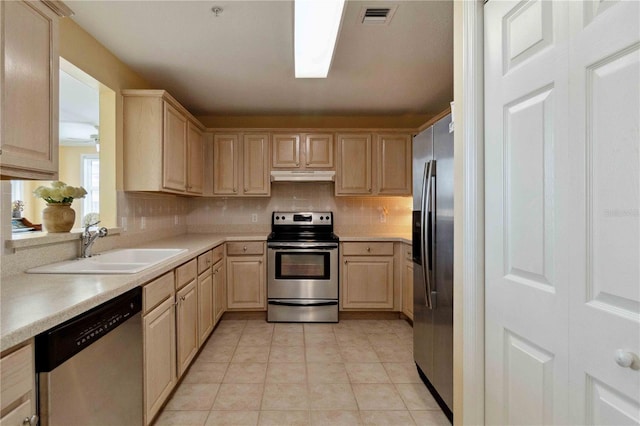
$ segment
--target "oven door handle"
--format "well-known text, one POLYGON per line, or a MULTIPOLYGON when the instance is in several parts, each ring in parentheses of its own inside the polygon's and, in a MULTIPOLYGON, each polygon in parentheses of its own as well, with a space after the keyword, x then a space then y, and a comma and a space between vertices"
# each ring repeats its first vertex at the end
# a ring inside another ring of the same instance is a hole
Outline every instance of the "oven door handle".
POLYGON ((311 250, 334 250, 338 248, 338 244, 333 245, 307 244, 299 244, 293 245, 285 243, 281 244, 273 243, 269 243, 267 247, 268 249, 287 250, 294 250, 298 251, 311 250))
POLYGON ((277 300, 268 300, 268 304, 272 305, 297 307, 302 306, 329 306, 338 305, 338 301, 333 301, 311 302, 292 302, 277 300))

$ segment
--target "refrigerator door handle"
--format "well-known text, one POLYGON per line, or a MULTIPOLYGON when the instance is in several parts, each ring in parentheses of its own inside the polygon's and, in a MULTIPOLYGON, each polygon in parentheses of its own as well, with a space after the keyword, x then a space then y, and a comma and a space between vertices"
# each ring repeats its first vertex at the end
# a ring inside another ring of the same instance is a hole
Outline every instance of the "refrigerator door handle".
POLYGON ((421 230, 421 245, 422 267, 425 280, 425 306, 430 309, 432 308, 431 293, 431 288, 430 265, 427 261, 431 262, 431 249, 430 244, 424 244, 427 240, 425 232, 426 227, 429 233, 430 233, 431 226, 426 224, 426 215, 430 213, 431 206, 432 176, 433 161, 429 161, 425 163, 425 167, 423 175, 422 189, 421 230), (429 250, 428 255, 426 249, 427 245, 429 250))

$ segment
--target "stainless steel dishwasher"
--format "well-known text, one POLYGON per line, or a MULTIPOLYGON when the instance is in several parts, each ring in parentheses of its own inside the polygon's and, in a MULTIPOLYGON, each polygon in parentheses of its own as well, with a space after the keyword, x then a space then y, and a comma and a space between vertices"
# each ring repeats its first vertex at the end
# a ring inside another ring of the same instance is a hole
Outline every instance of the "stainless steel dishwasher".
POLYGON ((38 373, 38 404, 41 424, 45 426, 91 426, 112 426, 143 425, 142 333, 141 316, 141 288, 136 288, 37 336, 35 340, 36 356, 36 369, 38 373))

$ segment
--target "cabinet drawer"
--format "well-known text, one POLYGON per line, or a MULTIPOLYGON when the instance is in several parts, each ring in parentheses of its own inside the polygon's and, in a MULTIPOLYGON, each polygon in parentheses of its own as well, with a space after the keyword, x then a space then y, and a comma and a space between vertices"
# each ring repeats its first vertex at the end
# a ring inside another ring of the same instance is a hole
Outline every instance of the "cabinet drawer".
POLYGON ((159 304, 164 300, 172 295, 174 290, 174 275, 172 271, 144 285, 143 290, 143 308, 145 314, 159 304))
POLYGON ((211 250, 199 256, 198 256, 197 260, 198 266, 198 274, 202 274, 206 269, 210 268, 213 264, 213 253, 211 250))
POLYGON ((28 345, 0 359, 0 392, 1 410, 3 410, 10 404, 18 400, 23 396, 31 392, 34 385, 34 373, 35 367, 33 361, 32 345, 28 345))
POLYGON ((264 250, 264 242, 231 242, 227 244, 227 255, 259 255, 263 254, 264 250))
POLYGON ((176 269, 176 281, 175 279, 176 286, 176 290, 181 288, 188 283, 196 279, 197 273, 197 259, 193 259, 187 263, 177 268, 176 269))
POLYGON ((222 244, 213 249, 212 256, 213 254, 212 264, 216 264, 219 261, 223 259, 224 255, 224 245, 222 244))
POLYGON ((32 406, 32 400, 28 399, 0 419, 0 426, 9 426, 24 425, 24 418, 30 418, 34 413, 32 406))
POLYGON ((387 255, 391 256, 394 254, 393 243, 391 242, 361 242, 353 243, 343 243, 342 252, 343 255, 350 255, 354 256, 361 255, 387 255))

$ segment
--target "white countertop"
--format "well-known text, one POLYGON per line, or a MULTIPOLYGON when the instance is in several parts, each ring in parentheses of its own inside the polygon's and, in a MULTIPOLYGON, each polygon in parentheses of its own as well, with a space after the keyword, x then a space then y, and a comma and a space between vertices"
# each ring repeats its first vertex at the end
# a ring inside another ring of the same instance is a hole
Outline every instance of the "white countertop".
MULTIPOLYGON (((267 234, 252 233, 227 235, 217 234, 187 234, 138 246, 142 248, 171 248, 188 249, 185 253, 170 259, 164 263, 135 274, 110 275, 40 274, 21 273, 2 280, 0 288, 0 351, 3 351, 109 300, 133 288, 144 284, 169 271, 200 254, 227 241, 266 241, 267 234)), ((339 237, 341 242, 372 241, 387 241, 411 243, 411 235, 381 234, 357 234, 339 233, 339 237)))
POLYGON ((135 287, 143 284, 180 265, 186 261, 226 241, 266 240, 266 234, 259 235, 255 234, 235 234, 231 236, 212 234, 187 234, 146 244, 138 247, 151 248, 173 248, 188 249, 185 253, 170 259, 164 263, 135 274, 112 275, 32 274, 22 273, 3 279, 0 288, 0 352, 5 350, 109 300, 135 287))

